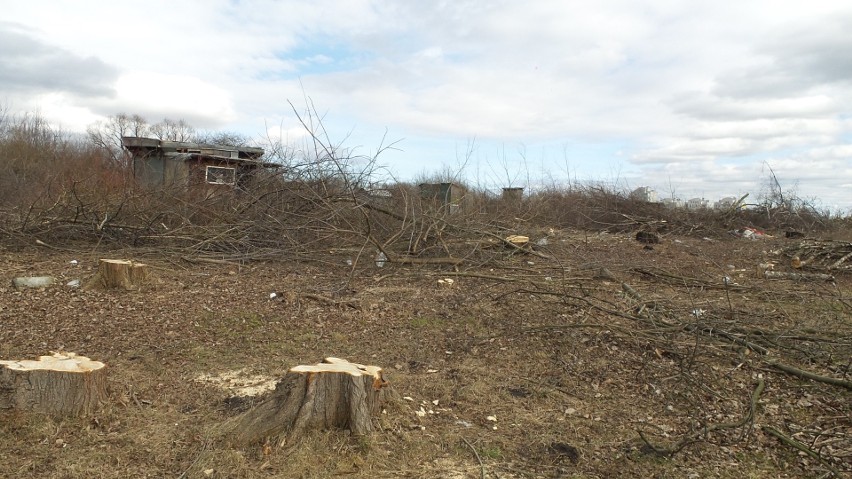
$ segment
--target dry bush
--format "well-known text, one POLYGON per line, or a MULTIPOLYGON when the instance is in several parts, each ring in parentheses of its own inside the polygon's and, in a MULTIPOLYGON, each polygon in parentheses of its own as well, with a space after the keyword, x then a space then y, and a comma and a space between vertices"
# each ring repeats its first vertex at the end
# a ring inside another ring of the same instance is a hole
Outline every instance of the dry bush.
POLYGON ((267 160, 279 164, 279 168, 258 171, 240 181, 240 188, 196 189, 181 187, 149 187, 133 183, 129 166, 106 138, 125 129, 110 130, 82 138, 58 132, 39 117, 5 118, 0 123, 0 166, 7 173, 0 177, 0 227, 5 234, 30 243, 35 239, 57 246, 79 241, 108 246, 148 246, 187 257, 206 256, 229 260, 302 258, 323 261, 323 253, 336 248, 357 250, 357 257, 372 257, 380 250, 394 262, 416 262, 431 258, 461 258, 481 264, 496 254, 489 246, 510 234, 541 235, 550 228, 623 233, 638 231, 720 237, 730 230, 750 226, 778 233, 790 228, 807 232, 827 232, 848 226, 848 218, 833 217, 787 195, 782 203, 765 201, 759 208, 725 210, 668 208, 660 204, 639 201, 607 184, 572 184, 566 188, 552 187, 519 199, 505 199, 459 181, 459 174, 446 170, 419 179, 418 183, 456 182, 466 193, 452 205, 423 195, 417 185, 395 182, 378 165, 379 154, 394 145, 380 144, 372 154, 362 154, 330 139, 317 113, 310 106, 303 112, 295 111, 308 134, 304 143, 296 146, 268 138, 264 145, 267 160))

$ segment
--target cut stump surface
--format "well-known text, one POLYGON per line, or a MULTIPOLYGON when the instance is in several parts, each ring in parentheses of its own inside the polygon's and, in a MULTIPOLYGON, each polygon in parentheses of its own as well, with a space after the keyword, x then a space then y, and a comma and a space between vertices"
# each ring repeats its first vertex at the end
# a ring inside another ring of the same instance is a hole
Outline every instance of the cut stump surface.
POLYGON ((55 353, 51 356, 42 356, 37 360, 8 360, 0 361, 0 410, 11 409, 43 413, 59 416, 88 414, 94 411, 107 396, 106 371, 104 363, 71 353, 55 353))
POLYGON ((139 289, 145 282, 148 278, 148 268, 146 264, 138 263, 129 260, 101 259, 99 262, 98 270, 95 276, 87 283, 86 288, 89 289, 95 288, 132 290, 139 289))
POLYGON ((372 431, 371 416, 379 411, 381 406, 383 389, 387 384, 382 375, 382 368, 375 366, 367 366, 336 358, 326 358, 324 362, 314 365, 302 365, 291 368, 277 384, 275 390, 260 404, 234 419, 224 430, 229 442, 243 445, 280 437, 286 442, 291 441, 307 430, 348 429, 355 435, 366 435, 372 431))

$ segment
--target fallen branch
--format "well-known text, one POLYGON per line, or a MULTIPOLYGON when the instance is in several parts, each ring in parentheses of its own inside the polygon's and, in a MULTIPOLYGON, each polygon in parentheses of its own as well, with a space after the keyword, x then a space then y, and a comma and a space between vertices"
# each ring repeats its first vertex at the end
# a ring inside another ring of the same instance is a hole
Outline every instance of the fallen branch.
POLYGON ((638 267, 632 269, 633 272, 638 273, 647 277, 651 277, 656 278, 668 284, 680 286, 717 289, 734 290, 749 290, 753 288, 745 286, 729 283, 716 283, 701 279, 681 276, 670 273, 662 270, 656 271, 646 268, 638 267))
POLYGON ((818 461, 831 471, 836 477, 841 477, 839 471, 835 468, 824 458, 820 454, 806 446, 806 445, 787 436, 771 426, 763 426, 762 430, 777 438, 784 444, 803 452, 814 459, 818 461))
POLYGON ((401 264, 417 264, 422 265, 437 264, 457 266, 464 262, 463 258, 442 257, 426 258, 422 258, 401 256, 393 254, 387 255, 389 262, 401 264))
POLYGON ((764 347, 736 336, 732 333, 713 327, 699 324, 700 325, 687 325, 683 330, 690 331, 695 331, 711 335, 715 335, 726 339, 735 344, 742 346, 759 353, 765 355, 769 353, 768 349, 764 347))
POLYGON ((206 263, 226 265, 233 266, 241 266, 239 263, 222 259, 218 259, 201 257, 197 257, 181 256, 180 259, 187 262, 192 263, 206 263))
POLYGON ((841 387, 852 390, 852 381, 849 381, 837 378, 823 376, 778 362, 775 360, 766 361, 770 366, 790 374, 803 378, 841 387))
POLYGON ((807 273, 779 272, 766 270, 764 273, 764 277, 770 279, 781 279, 804 280, 817 280, 834 282, 835 278, 832 275, 820 273, 807 273))
POLYGON ((361 308, 360 303, 356 300, 336 300, 332 298, 325 296, 317 294, 309 293, 303 293, 299 295, 302 298, 311 299, 323 303, 330 305, 339 306, 345 306, 353 309, 360 310, 361 308))
POLYGON ((706 439, 710 433, 721 430, 739 428, 753 422, 757 406, 757 402, 765 387, 765 380, 760 378, 751 396, 750 405, 748 412, 741 420, 734 423, 723 423, 712 425, 702 428, 697 432, 686 436, 676 443, 670 446, 666 446, 654 444, 647 438, 642 431, 638 431, 640 438, 651 451, 660 456, 671 456, 682 450, 686 446, 706 439))

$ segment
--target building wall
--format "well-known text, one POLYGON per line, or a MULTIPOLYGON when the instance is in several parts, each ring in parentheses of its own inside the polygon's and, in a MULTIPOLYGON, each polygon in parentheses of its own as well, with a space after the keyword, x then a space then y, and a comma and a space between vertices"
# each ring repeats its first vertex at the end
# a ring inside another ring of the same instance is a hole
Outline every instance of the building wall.
POLYGON ((502 189, 501 199, 505 201, 516 202, 520 202, 523 198, 523 194, 524 188, 520 187, 508 187, 502 189))
POLYGON ((158 186, 163 185, 165 172, 165 162, 164 158, 157 156, 152 157, 138 158, 133 161, 135 179, 141 183, 158 186))
POLYGON ((463 208, 466 190, 462 187, 453 183, 425 183, 419 185, 420 194, 424 207, 435 209, 444 209, 451 213, 455 213, 463 208))

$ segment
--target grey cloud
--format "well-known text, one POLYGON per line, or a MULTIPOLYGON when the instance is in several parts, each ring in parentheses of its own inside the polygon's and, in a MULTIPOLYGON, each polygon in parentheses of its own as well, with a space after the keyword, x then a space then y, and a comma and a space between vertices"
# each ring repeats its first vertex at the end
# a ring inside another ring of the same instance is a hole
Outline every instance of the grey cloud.
POLYGON ((44 91, 60 91, 79 96, 108 96, 114 94, 111 85, 118 76, 118 70, 99 59, 92 57, 81 57, 57 46, 45 44, 34 37, 26 30, 12 23, 0 22, 0 89, 7 91, 39 92, 44 91))
MULTIPOLYGON (((814 97, 808 98, 785 98, 780 100, 775 98, 764 98, 754 95, 747 95, 741 90, 742 98, 719 97, 707 95, 701 92, 685 92, 674 96, 668 103, 676 113, 707 120, 724 121, 796 118, 823 118, 831 116, 836 113, 836 105, 827 98, 814 97)), ((752 85, 748 88, 756 88, 752 85)))
POLYGON ((766 41, 755 53, 762 56, 763 62, 750 68, 728 72, 717 79, 716 95, 726 97, 772 97, 800 95, 819 87, 840 85, 848 87, 852 84, 852 58, 849 54, 852 49, 852 35, 848 27, 852 22, 852 17, 845 16, 831 21, 779 33, 766 41))

